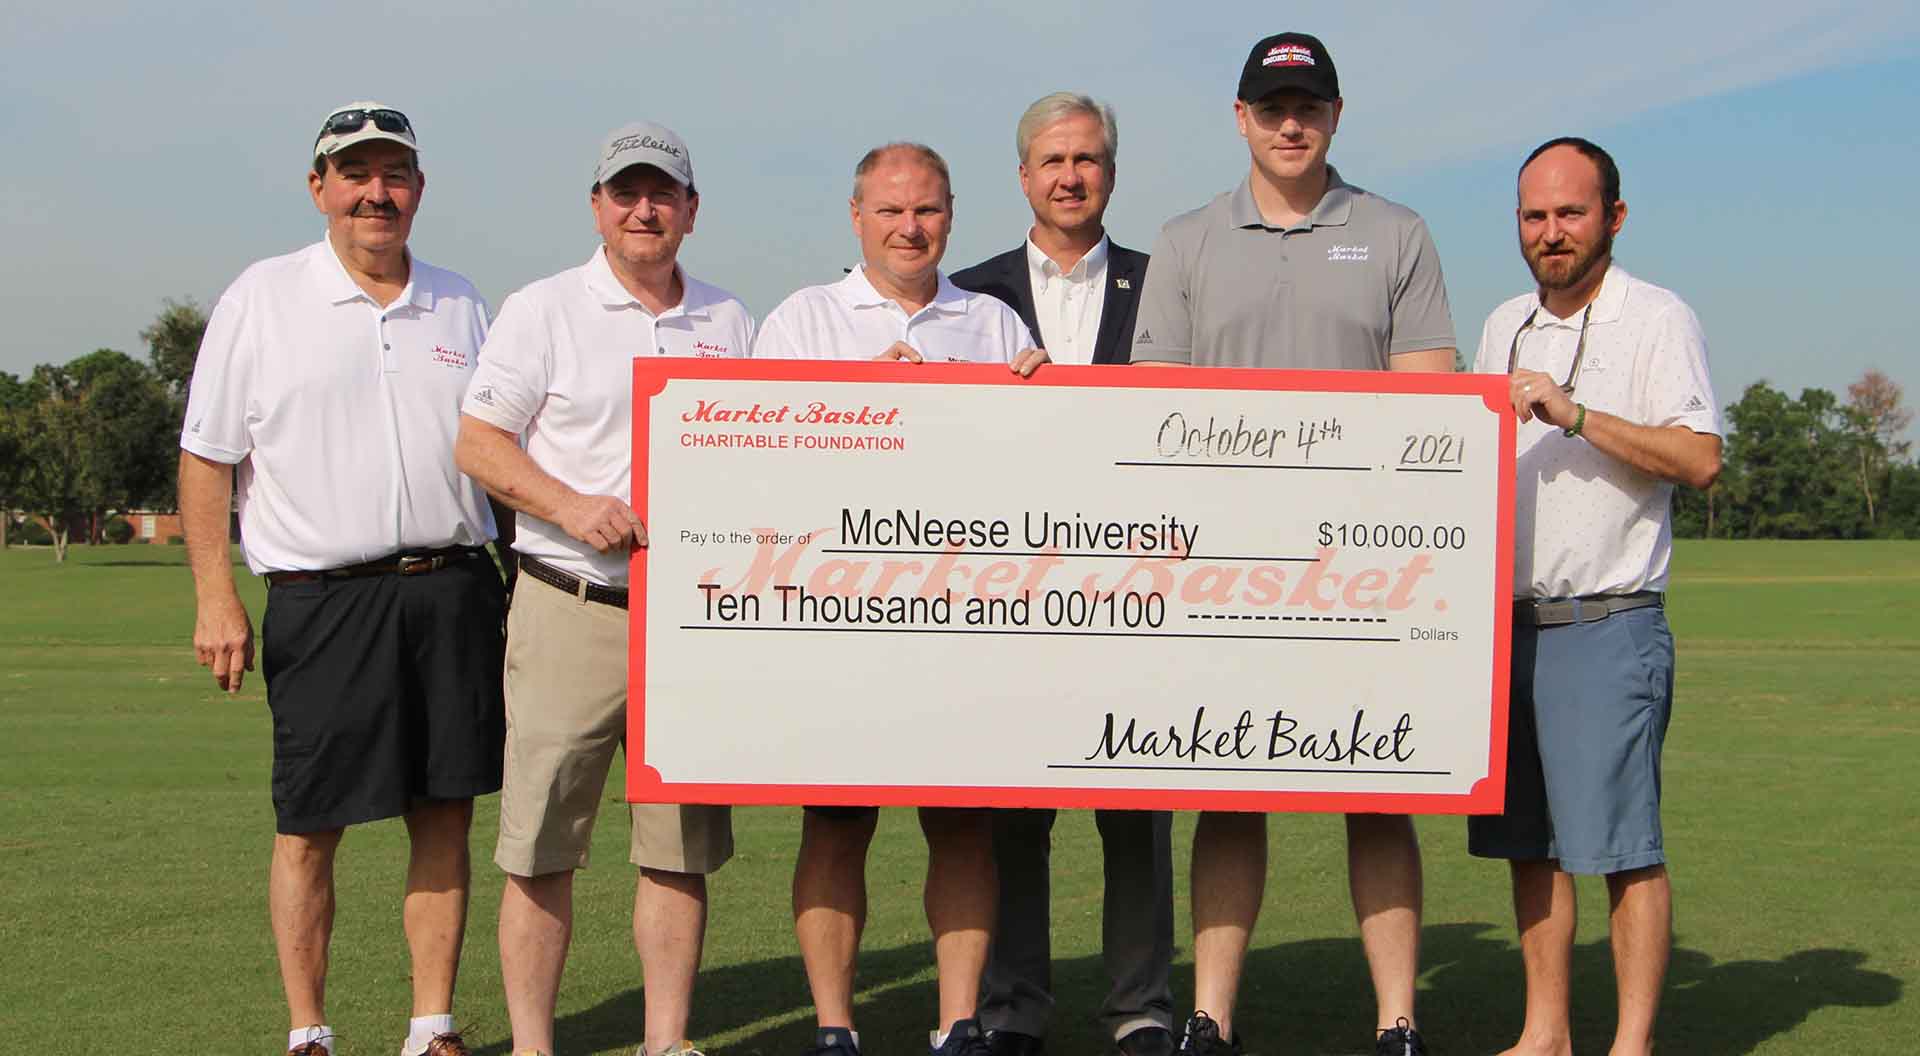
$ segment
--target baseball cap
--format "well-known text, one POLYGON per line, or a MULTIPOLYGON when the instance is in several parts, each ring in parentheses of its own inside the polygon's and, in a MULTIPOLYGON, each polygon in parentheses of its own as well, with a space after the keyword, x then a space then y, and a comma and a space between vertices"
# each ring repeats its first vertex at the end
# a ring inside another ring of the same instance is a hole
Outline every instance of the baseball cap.
POLYGON ((402 112, 375 101, 356 101, 333 109, 323 121, 322 127, 314 145, 314 158, 333 154, 358 143, 374 140, 389 140, 418 151, 418 145, 410 122, 402 112))
POLYGON ((1337 75, 1332 59, 1322 42, 1312 35, 1288 32, 1269 36, 1258 42, 1250 52, 1239 81, 1237 98, 1252 103, 1280 89, 1295 88, 1329 101, 1340 98, 1337 75))
POLYGON ((594 170, 594 181, 597 186, 630 166, 645 164, 659 169, 684 187, 693 185, 693 174, 690 153, 679 135, 664 126, 647 121, 627 125, 613 131, 603 139, 594 170))

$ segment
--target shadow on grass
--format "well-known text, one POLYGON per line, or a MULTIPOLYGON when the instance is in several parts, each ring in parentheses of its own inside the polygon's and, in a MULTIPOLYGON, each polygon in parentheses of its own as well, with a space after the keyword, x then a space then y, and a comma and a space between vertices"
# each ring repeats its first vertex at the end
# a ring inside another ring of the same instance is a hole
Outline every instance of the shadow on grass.
MULTIPOLYGON (((694 1034, 702 1038, 732 1033, 772 1019, 783 1021, 743 1040, 720 1047, 729 1053, 769 1052, 796 1053, 811 1044, 814 1034, 813 1016, 802 963, 796 954, 701 970, 694 998, 694 1034)), ((863 1039, 887 1039, 879 1044, 868 1040, 876 1054, 909 1047, 897 1044, 898 1038, 921 1038, 937 1010, 931 977, 932 952, 930 943, 916 943, 885 950, 862 950, 855 1007, 863 1039)), ((555 1022, 555 1044, 561 1052, 631 1050, 641 1039, 644 1016, 644 989, 634 986, 593 1007, 561 1017, 555 1022)), ((508 1056, 511 1040, 475 1049, 475 1056, 508 1056)))
MULTIPOLYGON (((1862 968, 1867 956, 1856 950, 1818 949, 1798 951, 1780 959, 1718 962, 1708 953, 1679 944, 1673 952, 1656 1036, 1662 1048, 1702 1056, 1740 1056, 1801 1025, 1812 1013, 1828 1007, 1879 1008, 1899 1002, 1904 984, 1894 976, 1862 968)), ((1267 946, 1250 954, 1238 1015, 1250 1049, 1273 1052, 1370 1053, 1374 1012, 1370 985, 1357 940, 1321 939, 1267 946)), ((1459 923, 1429 926, 1423 933, 1423 987, 1419 995, 1421 1030, 1439 1052, 1489 1053, 1503 1050, 1519 1036, 1524 1015, 1524 973, 1511 926, 1459 923)), ((1573 963, 1575 1053, 1605 1053, 1611 1041, 1616 1009, 1611 951, 1604 934, 1575 948, 1573 963)))
MULTIPOLYGON (((1680 946, 1673 953, 1658 1035, 1662 1047, 1699 1056, 1740 1056, 1799 1026, 1812 1014, 1828 1007, 1879 1008, 1899 1002, 1904 986, 1898 978, 1862 967, 1867 955, 1853 950, 1810 948, 1776 960, 1715 961, 1708 953, 1680 946)), ((1261 947, 1248 956, 1237 1020, 1250 1052, 1370 1053, 1374 1012, 1370 984, 1357 939, 1313 939, 1261 947)), ((1423 934, 1422 1030, 1440 1052, 1497 1052, 1519 1036, 1525 984, 1511 929, 1477 922, 1430 926, 1423 934)), ((796 1056, 811 1044, 814 1026, 801 963, 795 955, 702 971, 695 999, 695 1035, 722 1036, 776 1021, 715 1050, 757 1056, 796 1056)), ((862 952, 856 1015, 867 1049, 879 1056, 918 1052, 938 1010, 929 943, 862 952)), ((1054 980, 1059 1004, 1047 1048, 1059 1054, 1113 1051, 1091 1022, 1108 985, 1099 956, 1057 960, 1054 980)), ((1611 1038, 1614 1010, 1611 956, 1605 936, 1576 947, 1573 970, 1576 1053, 1604 1053, 1611 1038)), ((603 1051, 638 1042, 643 1019, 644 991, 637 987, 556 1023, 562 1051, 603 1051)), ((1175 971, 1176 1006, 1185 1011, 1191 998, 1191 968, 1175 971)), ((507 1056, 506 1042, 477 1050, 479 1056, 507 1056)))

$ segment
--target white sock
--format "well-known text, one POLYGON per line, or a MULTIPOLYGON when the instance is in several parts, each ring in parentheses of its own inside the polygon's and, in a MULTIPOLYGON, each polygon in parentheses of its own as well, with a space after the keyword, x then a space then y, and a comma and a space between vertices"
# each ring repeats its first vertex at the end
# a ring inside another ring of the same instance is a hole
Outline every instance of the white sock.
POLYGON ((288 1037, 288 1049, 309 1042, 319 1042, 329 1054, 334 1052, 334 1037, 330 1027, 323 1024, 290 1030, 288 1037))
POLYGON ((413 1054, 423 1052, 427 1044, 437 1034, 452 1033, 454 1029, 454 1020, 451 1012, 441 1014, 415 1017, 410 1020, 408 1039, 403 1047, 406 1053, 413 1054))
POLYGON ((930 1032, 932 1048, 937 1049, 943 1047, 951 1032, 942 1030, 930 1032))

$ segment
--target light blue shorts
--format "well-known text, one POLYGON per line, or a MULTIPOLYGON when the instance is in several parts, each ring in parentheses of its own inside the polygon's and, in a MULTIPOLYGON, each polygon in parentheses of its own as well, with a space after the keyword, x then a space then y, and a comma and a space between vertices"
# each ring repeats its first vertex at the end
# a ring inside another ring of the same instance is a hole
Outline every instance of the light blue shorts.
POLYGON ((1665 863, 1660 817, 1661 753, 1671 711, 1674 643, 1662 607, 1658 605, 1614 614, 1599 622, 1541 628, 1516 624, 1512 638, 1512 667, 1505 814, 1468 818, 1469 851, 1476 856, 1522 860, 1556 859, 1569 874, 1605 875, 1665 863))

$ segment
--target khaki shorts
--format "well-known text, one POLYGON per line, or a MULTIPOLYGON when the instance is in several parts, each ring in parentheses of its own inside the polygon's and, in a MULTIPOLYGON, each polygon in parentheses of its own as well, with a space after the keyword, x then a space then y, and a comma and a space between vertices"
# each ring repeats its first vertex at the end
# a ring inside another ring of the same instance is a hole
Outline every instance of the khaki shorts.
MULTIPOLYGON (((626 734, 628 613, 621 608, 583 600, 525 575, 519 577, 509 613, 505 671, 506 740, 496 864, 511 875, 538 876, 587 866, 593 826, 615 751, 623 748, 626 734)), ((632 804, 630 861, 647 869, 704 875, 718 869, 734 853, 729 806, 632 804)))

